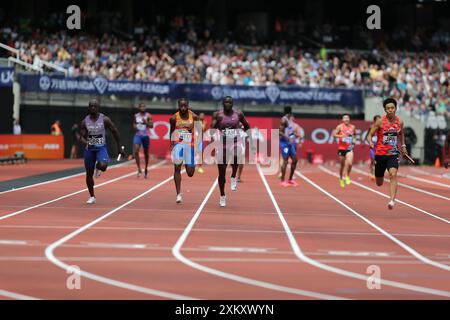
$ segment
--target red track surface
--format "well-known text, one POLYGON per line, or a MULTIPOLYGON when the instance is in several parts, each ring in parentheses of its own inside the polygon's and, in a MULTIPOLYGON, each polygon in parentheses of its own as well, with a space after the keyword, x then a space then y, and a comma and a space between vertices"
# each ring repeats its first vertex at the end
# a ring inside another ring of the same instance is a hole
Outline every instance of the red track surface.
POLYGON ((66 159, 64 160, 29 160, 27 164, 0 165, 0 181, 4 181, 9 180, 30 176, 62 170, 80 167, 84 166, 83 165, 83 159, 66 159))
POLYGON ((153 169, 148 180, 136 177, 134 164, 109 169, 95 184, 106 183, 96 189, 97 205, 86 206, 87 191, 65 196, 85 188, 84 175, 0 195, 0 298, 22 298, 14 293, 42 299, 164 299, 189 298, 212 299, 327 299, 332 298, 367 299, 450 299, 450 180, 441 174, 446 172, 423 167, 424 173, 401 167, 400 172, 423 180, 401 177, 400 182, 420 190, 399 186, 398 198, 411 206, 398 203, 393 211, 388 211, 386 197, 361 187, 365 186, 387 195, 387 184, 379 189, 361 172, 352 173, 353 184, 342 190, 332 173, 337 171, 336 167, 303 166, 299 170, 298 187, 280 188, 276 176, 261 176, 256 166, 246 166, 238 192, 231 192, 227 182, 227 208, 218 207, 217 169, 206 166, 204 175, 196 174, 192 179, 183 174, 184 204, 176 205, 171 165, 164 164, 153 169), (81 290, 69 290, 66 286, 68 265, 77 265, 82 271, 81 290), (379 266, 383 282, 380 290, 367 288, 367 268, 372 265, 379 266))

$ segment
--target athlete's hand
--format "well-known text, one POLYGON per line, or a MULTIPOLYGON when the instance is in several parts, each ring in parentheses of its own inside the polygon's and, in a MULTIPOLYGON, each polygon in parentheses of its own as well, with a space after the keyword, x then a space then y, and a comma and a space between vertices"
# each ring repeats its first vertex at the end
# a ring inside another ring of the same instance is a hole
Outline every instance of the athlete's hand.
POLYGON ((402 146, 400 150, 403 156, 404 155, 405 157, 405 155, 409 155, 408 154, 406 147, 407 146, 402 146))
POLYGON ((374 145, 373 142, 371 142, 369 143, 370 149, 374 149, 374 145))
POLYGON ((118 155, 120 155, 122 159, 124 159, 128 156, 127 155, 125 151, 123 145, 119 150, 118 155))

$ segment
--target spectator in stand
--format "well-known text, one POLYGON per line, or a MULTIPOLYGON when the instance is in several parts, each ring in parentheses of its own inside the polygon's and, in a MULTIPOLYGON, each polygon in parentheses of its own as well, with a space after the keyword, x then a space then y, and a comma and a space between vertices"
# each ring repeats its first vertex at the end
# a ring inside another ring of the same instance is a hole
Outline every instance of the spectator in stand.
MULTIPOLYGON (((191 16, 178 16, 170 21, 163 17, 157 17, 156 25, 148 26, 141 20, 135 25, 133 38, 124 38, 108 33, 97 36, 93 34, 69 34, 65 31, 51 32, 37 28, 27 35, 18 27, 0 29, 0 39, 19 50, 21 59, 29 63, 49 61, 67 69, 70 76, 104 77, 111 80, 142 80, 155 82, 206 83, 221 85, 244 85, 253 86, 288 85, 314 87, 363 88, 366 93, 383 97, 391 96, 398 100, 400 109, 419 119, 424 119, 431 110, 449 116, 450 77, 449 32, 441 30, 410 30, 402 25, 393 33, 386 34, 379 38, 361 29, 361 33, 372 45, 364 44, 364 48, 374 48, 371 52, 345 49, 340 51, 330 50, 346 35, 344 30, 328 22, 320 27, 306 26, 304 21, 294 21, 278 18, 274 23, 275 42, 260 43, 258 31, 252 23, 243 23, 242 28, 246 33, 245 44, 234 41, 234 36, 222 39, 215 37, 214 20, 209 18, 203 21, 191 16), (295 38, 297 31, 316 37, 323 49, 310 52, 305 51, 295 38), (419 53, 405 52, 405 48, 421 48, 419 53), (379 49, 382 41, 386 49, 379 49), (436 52, 422 51, 435 48, 436 52), (395 51, 396 47, 403 51, 395 51)), ((111 13, 104 18, 107 29, 120 22, 121 15, 111 13)), ((57 14, 48 20, 56 27, 61 21, 57 14)))

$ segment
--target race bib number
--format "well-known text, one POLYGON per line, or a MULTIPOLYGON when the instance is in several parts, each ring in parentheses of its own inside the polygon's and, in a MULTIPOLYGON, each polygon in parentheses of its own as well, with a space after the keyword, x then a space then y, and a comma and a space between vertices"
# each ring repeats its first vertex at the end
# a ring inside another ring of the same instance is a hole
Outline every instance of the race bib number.
POLYGON ((347 144, 352 144, 353 140, 353 136, 349 136, 344 138, 343 137, 343 142, 347 144))
POLYGON ((181 132, 180 133, 180 140, 186 142, 191 142, 192 140, 192 134, 191 132, 183 131, 181 132))
POLYGON ((397 146, 397 136, 383 136, 383 141, 382 141, 384 145, 397 146))
POLYGON ((89 135, 88 138, 88 145, 104 145, 105 143, 105 138, 101 135, 89 135))
POLYGON ((137 129, 137 130, 142 131, 146 130, 147 127, 146 124, 142 124, 140 123, 136 125, 137 129))
POLYGON ((227 128, 227 129, 222 130, 222 133, 224 137, 229 138, 233 138, 237 137, 238 133, 237 129, 231 129, 227 128))

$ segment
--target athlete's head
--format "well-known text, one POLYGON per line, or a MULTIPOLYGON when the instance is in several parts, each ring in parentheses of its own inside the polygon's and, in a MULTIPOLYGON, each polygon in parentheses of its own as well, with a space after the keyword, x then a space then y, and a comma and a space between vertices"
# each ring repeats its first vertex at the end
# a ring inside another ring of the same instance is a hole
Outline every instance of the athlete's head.
POLYGON ((380 115, 376 115, 373 117, 373 121, 374 123, 380 119, 382 117, 380 115))
POLYGON ((233 106, 233 98, 231 96, 228 96, 224 97, 222 102, 223 104, 224 111, 229 112, 232 110, 233 106))
POLYGON ((205 115, 202 111, 199 115, 199 119, 200 121, 204 121, 205 117, 205 115))
POLYGON ((146 108, 144 103, 142 101, 140 104, 139 102, 138 109, 140 113, 145 113, 145 108, 146 108))
POLYGON ((344 124, 348 125, 350 122, 350 116, 349 114, 345 114, 342 116, 342 120, 344 124))
POLYGON ((393 98, 388 98, 383 101, 383 107, 387 115, 395 115, 397 106, 397 101, 393 98))
POLYGON ((285 106, 284 109, 284 114, 288 116, 292 115, 292 107, 290 106, 285 106))
POLYGON ((186 114, 188 112, 189 106, 189 100, 186 98, 180 98, 178 101, 178 108, 180 113, 182 114, 186 114))
POLYGON ((99 111, 99 109, 100 105, 98 100, 96 99, 91 99, 89 102, 88 106, 89 114, 92 115, 96 115, 99 111))

